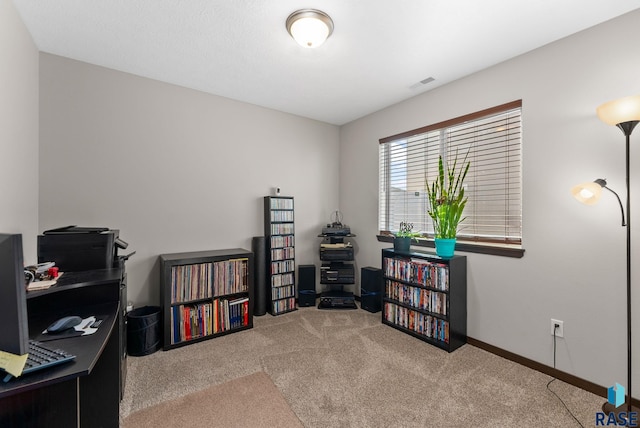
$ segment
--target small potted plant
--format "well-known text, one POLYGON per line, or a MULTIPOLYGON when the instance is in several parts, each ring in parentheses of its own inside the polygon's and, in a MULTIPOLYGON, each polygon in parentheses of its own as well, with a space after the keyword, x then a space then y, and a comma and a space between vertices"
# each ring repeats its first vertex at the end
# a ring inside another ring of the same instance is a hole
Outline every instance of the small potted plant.
POLYGON ((471 163, 467 161, 468 152, 458 169, 458 154, 456 153, 452 167, 445 170, 442 156, 439 156, 438 175, 435 181, 426 185, 430 207, 428 213, 433 222, 435 238, 436 254, 447 259, 453 256, 459 225, 465 219, 462 215, 468 199, 465 195, 463 184, 468 172, 471 163))
POLYGON ((399 231, 394 234, 394 250, 397 252, 409 252, 412 239, 422 235, 418 232, 413 232, 413 223, 404 222, 400 222, 399 231))

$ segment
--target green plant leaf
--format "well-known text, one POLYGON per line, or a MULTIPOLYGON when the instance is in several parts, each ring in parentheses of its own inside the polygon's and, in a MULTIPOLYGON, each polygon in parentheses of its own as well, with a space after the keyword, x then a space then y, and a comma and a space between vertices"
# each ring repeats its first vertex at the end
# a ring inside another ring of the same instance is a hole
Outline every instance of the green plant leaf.
POLYGON ((457 151, 451 168, 445 171, 444 164, 442 156, 439 157, 438 168, 438 175, 435 181, 430 184, 426 182, 429 204, 429 208, 427 212, 433 221, 435 236, 437 238, 456 238, 459 224, 467 217, 462 217, 463 212, 468 199, 465 194, 463 185, 470 167, 470 162, 467 160, 469 152, 465 155, 459 169, 458 155, 457 151))

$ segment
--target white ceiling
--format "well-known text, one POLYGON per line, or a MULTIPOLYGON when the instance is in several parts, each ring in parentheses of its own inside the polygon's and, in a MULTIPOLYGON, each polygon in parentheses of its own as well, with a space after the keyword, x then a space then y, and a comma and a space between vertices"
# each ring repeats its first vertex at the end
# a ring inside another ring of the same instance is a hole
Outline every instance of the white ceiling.
POLYGON ((340 125, 630 11, 640 7, 640 0, 361 0, 317 0, 313 2, 289 0, 13 0, 38 48, 42 51, 334 124, 340 125), (320 9, 332 16, 336 29, 326 43, 316 49, 303 49, 291 39, 285 28, 285 20, 292 11, 310 7, 320 9), (425 85, 415 85, 429 76, 436 80, 425 85))

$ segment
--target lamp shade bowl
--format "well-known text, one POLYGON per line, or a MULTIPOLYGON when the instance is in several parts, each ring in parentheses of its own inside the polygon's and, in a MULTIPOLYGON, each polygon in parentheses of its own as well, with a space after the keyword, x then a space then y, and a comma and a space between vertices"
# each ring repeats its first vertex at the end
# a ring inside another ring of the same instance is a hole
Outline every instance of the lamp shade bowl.
POLYGON ((607 102, 597 107, 596 111, 599 118, 604 122, 610 125, 617 125, 621 123, 636 121, 640 121, 640 95, 630 96, 607 102))

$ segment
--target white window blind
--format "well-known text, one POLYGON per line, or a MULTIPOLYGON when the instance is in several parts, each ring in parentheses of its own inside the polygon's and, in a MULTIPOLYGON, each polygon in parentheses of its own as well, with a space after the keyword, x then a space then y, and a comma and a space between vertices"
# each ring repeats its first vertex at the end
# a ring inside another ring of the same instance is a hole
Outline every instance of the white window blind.
POLYGON ((458 236, 460 241, 512 244, 521 245, 522 225, 522 207, 521 152, 522 138, 521 115, 521 100, 510 103, 380 140, 379 167, 379 225, 381 233, 398 232, 400 222, 413 223, 414 230, 433 238, 433 228, 431 220, 427 213, 429 204, 425 185, 434 181, 438 171, 438 159, 441 154, 446 166, 451 168, 457 152, 459 167, 466 155, 471 164, 465 183, 465 194, 468 198, 458 236))

